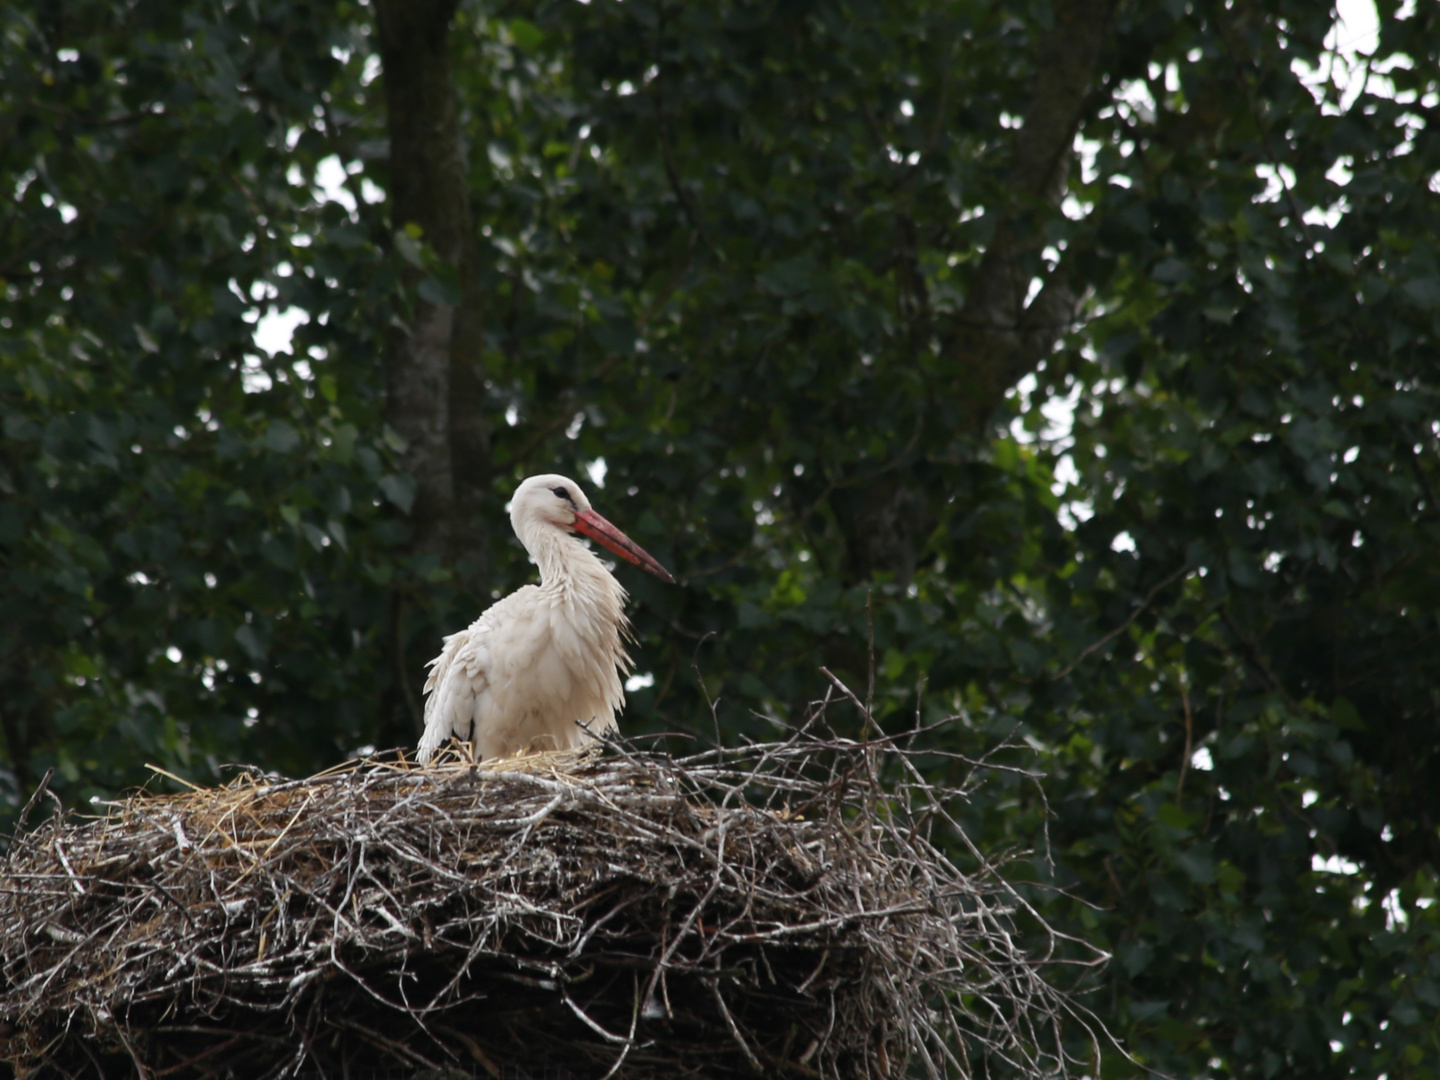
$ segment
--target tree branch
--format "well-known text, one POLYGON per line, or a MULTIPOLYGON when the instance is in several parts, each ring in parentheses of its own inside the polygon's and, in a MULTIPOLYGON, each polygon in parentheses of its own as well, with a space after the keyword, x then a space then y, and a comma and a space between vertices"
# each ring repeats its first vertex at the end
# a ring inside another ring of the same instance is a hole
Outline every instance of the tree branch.
POLYGON ((1031 262, 1043 244, 1043 221, 1063 200, 1073 144, 1108 31, 1113 0, 1059 0, 1053 5, 1054 23, 1040 44, 1032 97, 1017 135, 1006 187, 1013 197, 1000 212, 993 238, 970 281, 966 300, 945 346, 945 356, 956 366, 971 432, 979 434, 1014 382, 1037 366, 1072 322, 1079 298, 1057 272, 1052 274, 1033 303, 1025 305, 1033 273, 1031 262))
MULTIPOLYGON (((1015 143, 1005 187, 1009 197, 1000 209, 993 238, 969 282, 964 307, 947 322, 940 356, 955 373, 954 396, 961 405, 959 428, 963 435, 980 436, 1013 384, 1046 357, 1073 322, 1079 299, 1060 271, 1053 274, 1032 303, 1026 306, 1035 259, 1043 245, 1044 225, 1062 201, 1073 143, 1094 80, 1101 49, 1106 39, 1113 0, 1055 0, 1053 25, 1042 40, 1036 56, 1033 92, 1015 143)), ((926 500, 912 491, 904 469, 899 476, 828 499, 846 540, 846 578, 864 580, 877 570, 889 571, 903 584, 913 573, 919 552, 917 541, 935 525, 926 500)), ((928 310, 900 313, 913 326, 915 346, 930 334, 928 310)), ((907 275, 904 259, 914 240, 903 233, 899 251, 902 281, 907 275)), ((912 284, 911 292, 923 304, 924 290, 912 284)))

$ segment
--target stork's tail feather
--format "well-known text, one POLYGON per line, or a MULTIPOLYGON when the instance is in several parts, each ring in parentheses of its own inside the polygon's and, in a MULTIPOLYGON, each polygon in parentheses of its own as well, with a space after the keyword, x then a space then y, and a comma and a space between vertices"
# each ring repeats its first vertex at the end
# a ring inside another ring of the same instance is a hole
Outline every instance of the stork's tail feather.
POLYGON ((438 725, 430 725, 424 732, 418 746, 417 753, 417 759, 422 764, 428 764, 436 756, 442 745, 449 739, 449 734, 440 732, 438 725))

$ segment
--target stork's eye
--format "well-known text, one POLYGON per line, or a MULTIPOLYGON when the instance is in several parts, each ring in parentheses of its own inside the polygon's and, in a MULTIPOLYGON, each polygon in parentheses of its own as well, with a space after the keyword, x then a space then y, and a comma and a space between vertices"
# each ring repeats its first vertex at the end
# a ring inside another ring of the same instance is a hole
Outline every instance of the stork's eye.
POLYGON ((573 503, 573 499, 567 488, 562 486, 552 489, 553 492, 557 497, 573 503))

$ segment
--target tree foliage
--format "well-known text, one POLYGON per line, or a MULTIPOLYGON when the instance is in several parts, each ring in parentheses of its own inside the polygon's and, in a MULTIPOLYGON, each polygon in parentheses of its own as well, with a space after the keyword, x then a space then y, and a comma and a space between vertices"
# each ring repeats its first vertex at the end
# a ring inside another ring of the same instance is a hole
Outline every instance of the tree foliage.
POLYGON ((595 502, 681 577, 674 590, 626 570, 648 685, 631 692, 625 729, 763 738, 826 690, 819 664, 861 689, 874 671, 879 719, 889 730, 956 715, 937 740, 973 755, 1015 735, 1048 773, 1043 795, 1003 772, 974 801, 970 826, 992 844, 1036 845, 1034 903, 1115 958, 1080 984, 1138 1060, 1171 1075, 1425 1077, 1439 1072, 1440 663, 1437 658, 1440 251, 1440 16, 1429 6, 1379 2, 1380 36, 1345 81, 1325 6, 1280 0, 1257 3, 807 3, 439 5, 470 224, 456 234, 413 193, 414 153, 396 154, 393 79, 414 51, 384 49, 367 5, 82 2, 0 12, 0 163, 8 202, 0 216, 0 727, 12 806, 50 766, 71 801, 145 780, 144 762, 207 781, 229 760, 304 772, 359 748, 411 742, 421 669, 440 639, 531 573, 501 511, 518 478, 545 469, 604 478, 595 502), (453 474, 447 503, 394 408, 394 380, 427 318, 459 310, 461 329, 444 343, 453 392, 432 439, 453 474), (289 350, 266 356, 252 341, 257 317, 289 308, 304 313, 289 350))

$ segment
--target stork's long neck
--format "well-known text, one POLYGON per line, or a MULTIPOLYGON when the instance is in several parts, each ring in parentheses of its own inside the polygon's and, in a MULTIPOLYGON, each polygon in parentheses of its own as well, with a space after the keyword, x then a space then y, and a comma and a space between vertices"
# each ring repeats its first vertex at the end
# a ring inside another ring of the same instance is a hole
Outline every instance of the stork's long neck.
POLYGON ((626 592, 597 556, 576 537, 553 525, 545 524, 538 527, 517 528, 517 535, 538 566, 541 578, 541 607, 568 632, 560 636, 574 636, 587 644, 582 650, 609 678, 616 666, 629 669, 630 663, 623 646, 629 624, 624 612, 626 592))
POLYGON ((540 573, 542 588, 559 591, 573 588, 586 594, 601 593, 624 596, 624 592, 595 553, 574 535, 548 524, 543 524, 520 533, 521 541, 536 563, 540 573))

